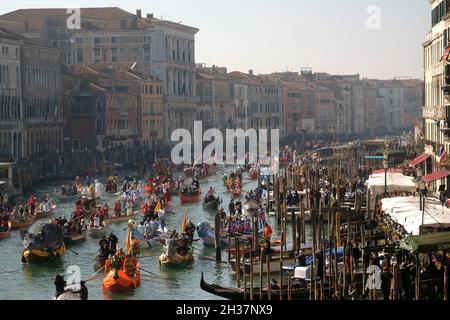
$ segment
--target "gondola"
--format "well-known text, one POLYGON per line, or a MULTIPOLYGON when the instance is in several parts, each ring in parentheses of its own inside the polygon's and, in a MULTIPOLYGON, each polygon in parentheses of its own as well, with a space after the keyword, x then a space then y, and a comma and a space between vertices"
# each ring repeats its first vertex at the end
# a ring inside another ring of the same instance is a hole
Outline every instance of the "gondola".
MULTIPOLYGON (((218 286, 220 285, 209 284, 205 282, 203 272, 202 272, 200 284, 201 289, 214 295, 231 300, 244 300, 245 295, 249 299, 249 288, 244 294, 244 289, 240 288, 229 288, 218 286)), ((310 290, 306 287, 291 287, 291 300, 309 300, 310 290)), ((253 296, 254 300, 268 300, 268 292, 267 288, 262 288, 262 298, 260 292, 260 288, 256 287, 257 288, 253 288, 253 296)), ((280 300, 280 288, 272 288, 271 293, 271 300, 280 300)), ((286 285, 283 289, 283 300, 288 300, 288 289, 286 285)))
POLYGON ((64 236, 63 230, 61 226, 51 223, 38 222, 30 228, 25 236, 23 243, 24 247, 22 251, 22 257, 21 259, 23 263, 32 263, 47 262, 57 260, 65 253, 64 236))
POLYGON ((6 231, 0 232, 0 240, 5 238, 9 236, 10 234, 11 228, 12 230, 11 226, 11 222, 9 220, 8 223, 8 229, 6 231))
POLYGON ((213 210, 217 209, 219 205, 221 202, 221 200, 219 196, 215 196, 214 199, 210 200, 207 203, 206 200, 207 197, 206 196, 203 200, 203 202, 202 204, 204 209, 207 210, 213 210))
POLYGON ((133 277, 128 276, 122 269, 117 269, 117 276, 115 276, 114 270, 109 271, 105 277, 103 281, 103 290, 110 292, 125 292, 137 288, 140 284, 141 277, 140 274, 140 265, 141 264, 137 263, 135 273, 133 277))

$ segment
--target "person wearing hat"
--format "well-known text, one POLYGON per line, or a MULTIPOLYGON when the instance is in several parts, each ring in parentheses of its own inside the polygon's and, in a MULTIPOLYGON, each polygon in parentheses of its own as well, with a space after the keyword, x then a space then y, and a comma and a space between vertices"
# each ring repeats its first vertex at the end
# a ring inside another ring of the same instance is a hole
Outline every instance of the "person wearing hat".
POLYGON ((80 289, 79 293, 81 301, 82 300, 88 300, 88 290, 86 286, 85 285, 85 281, 80 281, 80 289))

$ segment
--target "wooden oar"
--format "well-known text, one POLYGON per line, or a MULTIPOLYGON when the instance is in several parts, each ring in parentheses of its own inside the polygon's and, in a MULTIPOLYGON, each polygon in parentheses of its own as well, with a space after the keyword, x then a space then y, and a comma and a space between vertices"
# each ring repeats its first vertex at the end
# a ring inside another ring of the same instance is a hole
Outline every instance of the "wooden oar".
POLYGON ((169 278, 163 277, 152 272, 142 268, 140 268, 140 270, 148 273, 152 275, 161 279, 168 280, 174 280, 169 278))
POLYGON ((78 255, 80 254, 75 251, 69 248, 65 248, 68 250, 77 255, 78 255))
POLYGON ((94 255, 100 253, 98 252, 99 251, 95 252, 91 254, 90 254, 86 257, 90 257, 94 255))
POLYGON ((101 267, 101 268, 94 273, 86 280, 83 280, 86 282, 92 280, 97 277, 97 274, 106 267, 104 266, 101 267))

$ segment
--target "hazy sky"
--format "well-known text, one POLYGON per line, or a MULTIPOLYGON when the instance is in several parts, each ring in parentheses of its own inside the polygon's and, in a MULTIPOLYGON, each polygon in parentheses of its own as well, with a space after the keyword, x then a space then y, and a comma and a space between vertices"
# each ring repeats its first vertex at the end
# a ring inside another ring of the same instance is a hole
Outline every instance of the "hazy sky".
POLYGON ((288 70, 297 72, 302 66, 312 67, 314 71, 321 71, 340 74, 359 73, 365 77, 390 78, 398 76, 423 77, 422 66, 422 49, 421 45, 430 26, 430 7, 427 0, 215 0, 81 0, 74 1, 60 0, 22 0, 10 1, 2 0, 0 14, 21 8, 50 7, 85 7, 118 6, 133 13, 140 8, 144 16, 148 13, 153 13, 156 17, 184 23, 201 29, 196 37, 196 61, 228 67, 229 71, 234 70, 247 71, 252 68, 255 73, 265 73, 288 70), (371 29, 367 27, 368 18, 372 26, 376 26, 376 15, 367 14, 368 8, 374 5, 380 9, 380 29, 371 29))

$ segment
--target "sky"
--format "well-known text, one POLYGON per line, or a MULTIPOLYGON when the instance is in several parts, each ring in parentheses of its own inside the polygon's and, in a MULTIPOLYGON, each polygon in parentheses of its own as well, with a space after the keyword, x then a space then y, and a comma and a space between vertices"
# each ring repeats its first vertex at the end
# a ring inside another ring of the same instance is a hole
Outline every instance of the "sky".
POLYGON ((142 14, 153 13, 155 17, 182 23, 201 29, 196 36, 196 62, 227 67, 229 71, 239 70, 245 72, 252 68, 256 74, 286 71, 298 71, 303 67, 310 67, 315 72, 326 72, 336 74, 359 74, 363 77, 385 79, 399 77, 423 78, 423 57, 422 43, 431 27, 430 6, 428 0, 189 0, 77 0, 73 1, 61 0, 25 0, 7 1, 3 0, 0 9, 1 14, 21 8, 47 8, 56 7, 63 8, 117 6, 135 14, 136 9, 142 9, 142 14))

